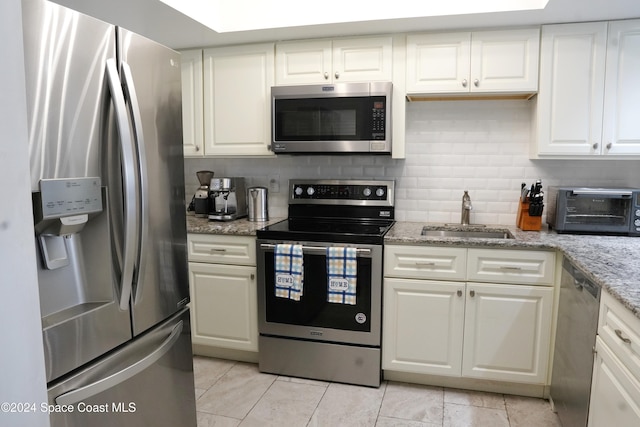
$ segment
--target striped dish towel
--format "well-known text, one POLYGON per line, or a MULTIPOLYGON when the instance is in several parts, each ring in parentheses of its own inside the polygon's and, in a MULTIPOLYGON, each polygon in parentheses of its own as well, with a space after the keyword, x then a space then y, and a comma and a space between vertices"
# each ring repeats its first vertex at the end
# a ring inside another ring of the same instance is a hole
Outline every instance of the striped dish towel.
POLYGON ((327 284, 328 302, 355 305, 356 303, 356 289, 357 259, 356 261, 357 252, 356 248, 340 247, 327 247, 327 272, 328 282, 327 284))
POLYGON ((299 301, 303 293, 303 251, 301 245, 283 244, 277 244, 274 251, 275 265, 275 296, 278 297, 299 301))

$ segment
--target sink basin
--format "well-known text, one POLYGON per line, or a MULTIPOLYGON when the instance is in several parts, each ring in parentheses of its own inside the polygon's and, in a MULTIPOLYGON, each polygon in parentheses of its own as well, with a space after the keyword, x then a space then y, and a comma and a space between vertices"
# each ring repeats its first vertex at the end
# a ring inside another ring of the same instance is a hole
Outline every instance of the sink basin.
POLYGON ((507 230, 452 230, 432 229, 426 226, 422 230, 421 235, 425 236, 438 237, 474 238, 506 239, 514 239, 513 235, 507 230))

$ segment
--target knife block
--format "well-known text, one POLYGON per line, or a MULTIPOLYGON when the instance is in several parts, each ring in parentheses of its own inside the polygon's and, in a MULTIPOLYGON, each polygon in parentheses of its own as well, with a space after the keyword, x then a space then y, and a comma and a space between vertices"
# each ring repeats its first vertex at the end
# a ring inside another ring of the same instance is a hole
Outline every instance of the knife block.
POLYGON ((516 223, 517 227, 524 231, 540 231, 542 222, 541 223, 542 216, 529 216, 529 202, 520 200, 519 205, 516 223))

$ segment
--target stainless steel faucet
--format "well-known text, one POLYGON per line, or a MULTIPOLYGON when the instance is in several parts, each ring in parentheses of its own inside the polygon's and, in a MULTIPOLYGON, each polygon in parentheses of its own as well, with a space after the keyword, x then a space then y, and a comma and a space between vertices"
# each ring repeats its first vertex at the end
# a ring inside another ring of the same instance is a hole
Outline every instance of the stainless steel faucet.
POLYGON ((465 190, 463 196, 462 200, 461 219, 461 225, 470 225, 470 212, 472 208, 471 200, 467 190, 465 190))

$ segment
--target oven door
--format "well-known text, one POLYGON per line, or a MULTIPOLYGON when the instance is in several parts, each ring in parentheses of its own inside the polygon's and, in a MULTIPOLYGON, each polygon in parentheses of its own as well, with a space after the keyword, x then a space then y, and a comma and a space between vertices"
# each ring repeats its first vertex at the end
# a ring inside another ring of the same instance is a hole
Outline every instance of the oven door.
POLYGON ((257 240, 258 301, 259 329, 260 335, 266 335, 361 345, 380 346, 381 326, 381 284, 382 246, 347 244, 343 245, 357 248, 357 268, 356 305, 327 302, 327 263, 326 248, 330 246, 340 246, 329 243, 315 242, 289 242, 266 240, 257 240), (275 285, 274 252, 276 243, 302 244, 303 248, 303 294, 299 301, 276 296, 275 285))
POLYGON ((598 189, 576 189, 567 191, 559 201, 560 212, 564 218, 564 231, 580 231, 600 233, 629 234, 632 208, 632 191, 598 191, 598 189))

